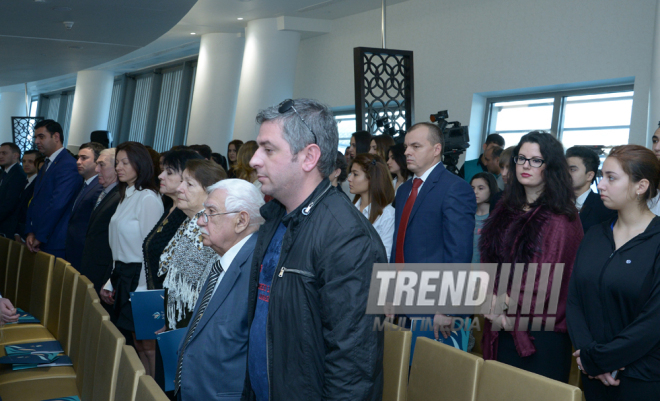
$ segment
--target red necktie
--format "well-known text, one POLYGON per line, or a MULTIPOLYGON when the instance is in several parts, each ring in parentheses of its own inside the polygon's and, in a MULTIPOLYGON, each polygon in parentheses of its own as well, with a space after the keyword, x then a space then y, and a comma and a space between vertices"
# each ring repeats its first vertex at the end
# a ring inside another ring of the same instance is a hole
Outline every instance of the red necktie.
POLYGON ((418 188, 422 185, 423 181, 419 178, 414 178, 413 183, 412 190, 406 202, 402 213, 397 235, 396 250, 395 263, 404 263, 404 245, 406 229, 411 212, 418 194, 418 188))

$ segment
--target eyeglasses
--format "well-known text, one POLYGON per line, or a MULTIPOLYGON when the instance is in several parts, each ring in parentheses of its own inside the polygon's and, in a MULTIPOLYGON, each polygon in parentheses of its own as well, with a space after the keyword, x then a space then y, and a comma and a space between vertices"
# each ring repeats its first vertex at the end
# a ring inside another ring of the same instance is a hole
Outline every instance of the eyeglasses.
POLYGON ((204 217, 204 222, 208 224, 209 220, 209 217, 214 216, 230 214, 235 213, 239 213, 239 211, 234 211, 232 212, 217 213, 209 214, 205 213, 207 212, 202 212, 202 216, 204 217))
POLYGON ((314 137, 314 144, 318 143, 316 135, 310 127, 298 112, 295 108, 294 104, 294 100, 290 99, 287 99, 279 104, 278 113, 283 114, 291 110, 293 110, 295 114, 299 117, 305 126, 307 127, 314 137))
POLYGON ((523 165, 527 162, 529 162, 529 165, 534 168, 538 168, 542 166, 545 161, 542 159, 537 158, 533 158, 529 159, 522 156, 515 156, 514 158, 513 156, 514 163, 518 164, 519 165, 523 165))

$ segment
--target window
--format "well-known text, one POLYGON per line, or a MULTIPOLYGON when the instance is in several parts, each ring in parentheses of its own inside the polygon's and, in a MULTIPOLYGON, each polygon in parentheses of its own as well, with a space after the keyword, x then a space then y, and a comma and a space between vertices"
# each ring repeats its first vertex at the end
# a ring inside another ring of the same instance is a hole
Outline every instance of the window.
POLYGON ((335 119, 337 123, 339 135, 338 149, 343 155, 346 149, 346 148, 350 146, 350 140, 352 135, 355 131, 356 123, 356 117, 354 113, 351 114, 335 115, 335 119))
POLYGON ((585 145, 610 147, 628 143, 632 108, 633 85, 622 86, 518 96, 488 99, 487 108, 487 125, 484 137, 492 133, 500 133, 504 138, 506 147, 516 145, 524 134, 534 130, 543 130, 556 135, 566 148, 577 145, 585 145))

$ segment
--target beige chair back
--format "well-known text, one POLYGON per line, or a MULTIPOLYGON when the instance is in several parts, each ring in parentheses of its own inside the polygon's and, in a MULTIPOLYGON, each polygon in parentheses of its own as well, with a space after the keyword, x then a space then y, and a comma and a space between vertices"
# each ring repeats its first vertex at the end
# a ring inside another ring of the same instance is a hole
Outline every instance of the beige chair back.
POLYGON ((383 393, 383 401, 405 401, 407 394, 410 354, 412 334, 411 332, 393 324, 386 322, 384 328, 384 342, 383 365, 384 380, 383 393))
MULTIPOLYGON (((30 305, 27 310, 40 321, 44 327, 48 327, 48 321, 50 305, 59 312, 59 295, 57 303, 50 304, 50 293, 53 282, 53 274, 54 256, 43 252, 38 252, 35 256, 35 262, 33 270, 33 275, 30 298, 30 305)), ((59 288, 56 289, 56 292, 61 293, 62 275, 59 279, 59 288)), ((57 330, 50 332, 56 336, 57 330)))
POLYGON ((0 237, 0 293, 1 291, 4 295, 4 291, 6 280, 7 269, 9 253, 10 246, 12 241, 4 237, 0 237))
POLYGON ((479 380, 477 394, 477 401, 526 401, 530 400, 539 401, 581 401, 582 393, 579 388, 563 383, 495 361, 485 361, 479 380))
POLYGON ((80 344, 85 344, 87 338, 84 334, 88 331, 86 318, 92 305, 86 305, 86 299, 89 288, 93 288, 93 284, 83 276, 79 275, 76 287, 75 297, 73 307, 74 311, 72 315, 72 326, 70 338, 70 344, 69 355, 72 360, 74 369, 78 372, 80 355, 83 351, 80 344))
POLYGON ((53 335, 58 336, 61 308, 62 307, 61 303, 64 274, 68 263, 61 258, 57 258, 53 267, 53 272, 51 278, 51 286, 48 299, 48 315, 46 327, 53 335))
POLYGON ((124 345, 122 349, 114 398, 114 401, 136 401, 136 394, 139 378, 145 374, 145 369, 134 348, 130 346, 124 345))
POLYGON ((18 286, 18 278, 20 270, 20 264, 23 252, 28 252, 26 246, 14 241, 10 244, 9 255, 7 261, 6 281, 4 290, 2 296, 9 299, 16 306, 16 298, 18 286))
POLYGON ((136 400, 141 401, 169 401, 168 397, 165 394, 151 376, 146 375, 142 375, 139 379, 136 395, 136 400))
POLYGON ((37 254, 26 249, 22 254, 20 264, 17 285, 17 290, 15 306, 29 312, 31 296, 34 267, 37 255, 37 254))
POLYGON ((440 398, 455 401, 471 401, 475 400, 479 374, 484 360, 471 354, 428 338, 417 337, 408 387, 408 401, 423 401, 440 398))
MULTIPOLYGON (((81 400, 92 400, 94 388, 96 382, 95 365, 105 363, 105 361, 97 360, 97 355, 99 348, 102 323, 109 320, 109 315, 100 304, 91 302, 90 297, 86 296, 86 305, 92 305, 89 309, 89 322, 87 326, 87 331, 83 330, 83 334, 82 339, 85 339, 81 344, 81 354, 79 360, 79 368, 76 368, 76 384, 81 394, 81 400)), ((114 363, 111 361, 107 361, 109 363, 114 363)))
MULTIPOLYGON (((122 349, 125 343, 125 338, 114 325, 109 321, 102 321, 97 357, 95 359, 96 363, 94 377, 95 375, 92 401, 113 401, 115 398, 115 391, 118 378, 118 371, 120 364, 122 349)), ((102 308, 99 304, 95 304, 102 308)))
POLYGON ((74 304, 76 297, 76 290, 78 283, 79 274, 71 265, 67 265, 65 269, 62 290, 61 302, 57 337, 61 344, 66 355, 70 354, 72 327, 72 323, 74 319, 74 304))

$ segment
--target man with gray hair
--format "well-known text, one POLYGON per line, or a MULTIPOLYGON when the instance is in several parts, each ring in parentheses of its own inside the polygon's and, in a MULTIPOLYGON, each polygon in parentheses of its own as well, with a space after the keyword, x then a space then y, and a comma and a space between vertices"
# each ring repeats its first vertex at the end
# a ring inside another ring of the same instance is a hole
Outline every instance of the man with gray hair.
POLYGON ((249 290, 248 319, 250 330, 248 353, 248 373, 243 399, 280 401, 301 400, 381 400, 383 387, 383 332, 373 330, 373 317, 365 314, 373 263, 387 263, 386 253, 377 233, 368 221, 327 178, 334 171, 338 142, 337 127, 330 108, 313 100, 305 99, 290 100, 261 111, 256 120, 260 126, 257 142, 259 147, 250 162, 262 184, 261 191, 275 198, 260 209, 266 221, 260 229, 252 265, 249 290))
POLYGON ((263 222, 259 209, 264 203, 263 196, 253 184, 239 179, 225 179, 207 188, 208 197, 204 203, 205 210, 196 223, 202 228, 203 243, 217 253, 215 262, 197 301, 194 313, 180 347, 175 384, 175 390, 179 400, 188 401, 220 399, 240 401, 246 372, 248 333, 247 306, 246 302, 252 257, 257 238, 255 233, 263 222))
POLYGON ((105 282, 109 279, 112 268, 113 259, 109 241, 109 223, 116 210, 120 200, 120 196, 117 186, 117 175, 115 169, 115 148, 101 150, 97 159, 95 171, 98 175, 98 182, 103 189, 94 200, 93 207, 85 235, 85 240, 80 265, 77 269, 93 282, 97 294, 105 282))

